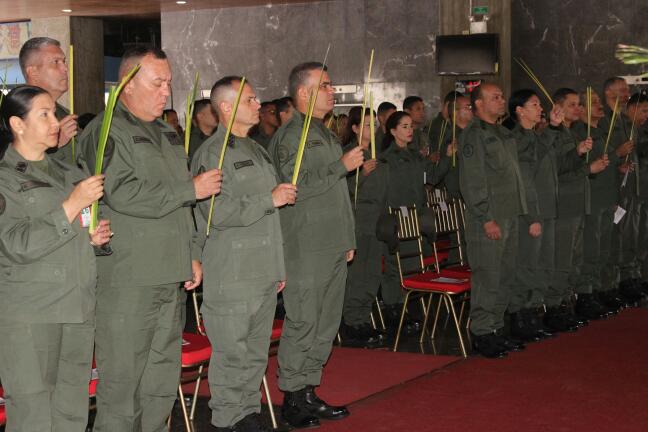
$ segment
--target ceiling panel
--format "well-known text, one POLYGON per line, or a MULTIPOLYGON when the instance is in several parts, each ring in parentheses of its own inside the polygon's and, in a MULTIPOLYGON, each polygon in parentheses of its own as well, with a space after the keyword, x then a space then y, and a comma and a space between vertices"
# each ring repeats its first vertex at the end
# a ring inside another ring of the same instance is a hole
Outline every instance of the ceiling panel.
POLYGON ((186 5, 178 5, 175 0, 43 0, 0 0, 0 22, 23 20, 33 18, 54 17, 63 15, 82 16, 148 15, 158 14, 162 11, 176 11, 196 9, 209 9, 236 6, 240 7, 261 5, 265 4, 310 3, 318 0, 188 0, 186 5), (71 9, 72 13, 63 13, 62 9, 71 9))

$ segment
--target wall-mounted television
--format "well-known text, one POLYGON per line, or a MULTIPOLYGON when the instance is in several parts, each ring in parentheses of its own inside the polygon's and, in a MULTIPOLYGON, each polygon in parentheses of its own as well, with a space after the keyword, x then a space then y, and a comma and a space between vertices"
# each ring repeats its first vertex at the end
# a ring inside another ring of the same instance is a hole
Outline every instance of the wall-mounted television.
POLYGON ((499 35, 486 33, 484 34, 462 35, 440 35, 436 37, 436 49, 437 71, 438 75, 468 75, 497 74, 499 69, 499 35))

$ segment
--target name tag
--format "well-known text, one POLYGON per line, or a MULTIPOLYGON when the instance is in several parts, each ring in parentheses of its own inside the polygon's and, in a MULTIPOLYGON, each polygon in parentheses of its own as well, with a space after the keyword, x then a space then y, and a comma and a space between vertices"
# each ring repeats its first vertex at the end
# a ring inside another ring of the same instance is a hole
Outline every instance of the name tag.
POLYGON ((177 133, 173 132, 163 132, 163 133, 171 144, 174 145, 181 145, 183 144, 180 138, 177 133))
POLYGON ((90 226, 91 218, 91 207, 87 207, 83 209, 82 209, 79 215, 79 218, 80 224, 82 228, 86 228, 90 226))
POLYGON ((236 170, 246 167, 255 165, 253 164, 255 163, 251 160, 247 160, 243 161, 235 162, 234 165, 235 169, 238 169, 236 170))
POLYGON ((307 142, 307 148, 312 148, 322 146, 325 144, 322 141, 318 140, 315 140, 307 142))
POLYGON ((133 136, 132 138, 134 143, 138 144, 139 143, 152 143, 152 142, 148 137, 140 136, 133 136))

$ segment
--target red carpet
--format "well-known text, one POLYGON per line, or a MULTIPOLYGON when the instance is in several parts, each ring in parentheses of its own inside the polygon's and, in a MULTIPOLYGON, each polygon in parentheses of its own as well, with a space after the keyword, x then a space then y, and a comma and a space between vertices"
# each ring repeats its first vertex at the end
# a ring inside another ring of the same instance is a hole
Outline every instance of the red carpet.
POLYGON ((523 432, 545 431, 594 432, 648 432, 648 309, 632 309, 606 321, 594 322, 577 333, 561 335, 554 339, 529 346, 526 351, 512 354, 505 360, 489 360, 473 357, 351 405, 352 416, 342 421, 325 423, 320 430, 328 432, 390 431, 472 431, 523 432))
MULTIPOLYGON (((407 353, 395 353, 384 350, 370 350, 346 348, 334 348, 332 355, 324 371, 322 384, 317 393, 331 403, 347 404, 361 399, 416 378, 458 360, 455 356, 435 356, 407 353)), ((269 361, 267 377, 274 405, 280 405, 283 400, 283 394, 278 390, 276 377, 277 357, 273 356, 269 361)), ((209 396, 209 389, 206 382, 201 385, 200 396, 209 396)), ((185 391, 191 392, 193 388, 193 383, 183 387, 185 391)))

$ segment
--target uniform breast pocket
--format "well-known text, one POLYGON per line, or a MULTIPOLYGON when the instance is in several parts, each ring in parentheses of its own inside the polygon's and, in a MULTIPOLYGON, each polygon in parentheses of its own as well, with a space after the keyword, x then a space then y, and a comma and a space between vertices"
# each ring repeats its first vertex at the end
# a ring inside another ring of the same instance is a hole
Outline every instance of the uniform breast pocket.
POLYGON ((234 174, 234 180, 236 183, 236 189, 242 194, 255 194, 270 190, 269 186, 265 185, 263 173, 260 171, 260 167, 255 169, 255 165, 251 165, 235 169, 234 174))
POLYGON ((232 240, 232 245, 233 279, 238 281, 242 280, 263 278, 272 274, 276 260, 273 254, 270 237, 266 236, 259 236, 249 238, 232 240))
POLYGON ((165 169, 164 159, 161 153, 150 147, 150 145, 142 144, 134 145, 134 152, 136 160, 135 168, 136 172, 141 172, 149 179, 156 179, 165 177, 169 175, 167 167, 165 169))
POLYGON ((61 193, 50 186, 43 186, 31 187, 23 185, 21 195, 24 201, 27 210, 30 216, 40 216, 61 206, 62 202, 64 201, 64 197, 61 193))
POLYGON ((66 280, 66 271, 65 266, 61 265, 44 263, 35 263, 28 265, 16 265, 12 267, 8 279, 11 282, 35 282, 64 283, 66 280))
POLYGON ((484 148, 486 156, 486 164, 495 170, 499 171, 505 168, 506 160, 506 149, 504 145, 500 140, 493 136, 487 137, 484 141, 484 148))

